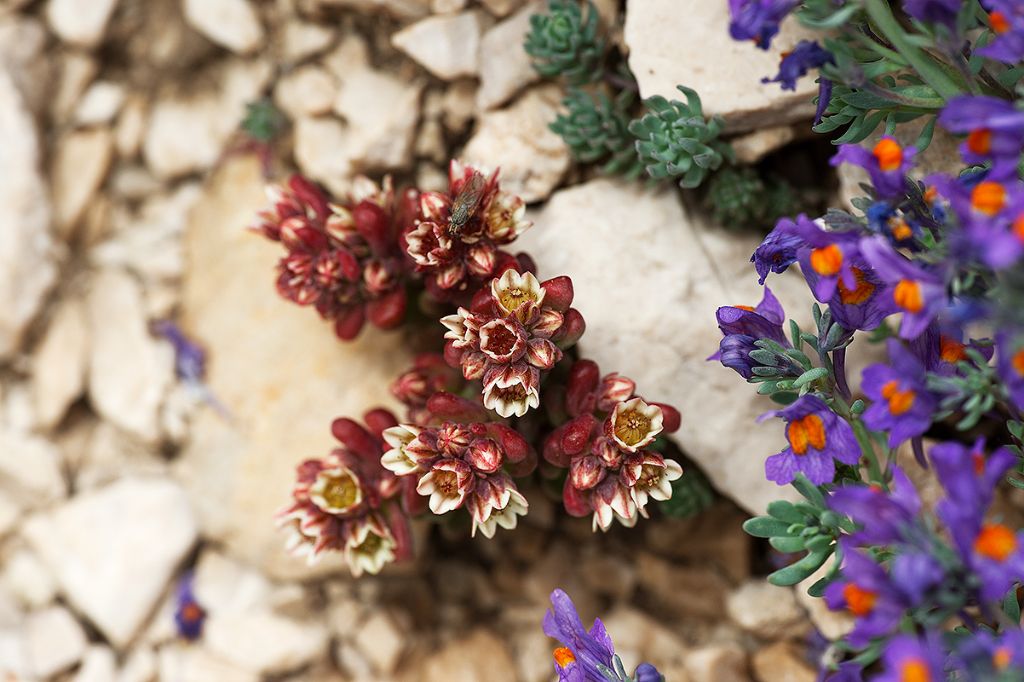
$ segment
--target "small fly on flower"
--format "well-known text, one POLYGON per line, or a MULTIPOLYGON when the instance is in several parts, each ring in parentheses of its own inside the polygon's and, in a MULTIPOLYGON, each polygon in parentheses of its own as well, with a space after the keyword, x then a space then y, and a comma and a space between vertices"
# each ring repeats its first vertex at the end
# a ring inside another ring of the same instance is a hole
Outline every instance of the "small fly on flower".
POLYGON ((454 200, 451 207, 447 232, 450 237, 458 237, 471 217, 478 207, 482 198, 485 180, 482 174, 474 171, 454 200))

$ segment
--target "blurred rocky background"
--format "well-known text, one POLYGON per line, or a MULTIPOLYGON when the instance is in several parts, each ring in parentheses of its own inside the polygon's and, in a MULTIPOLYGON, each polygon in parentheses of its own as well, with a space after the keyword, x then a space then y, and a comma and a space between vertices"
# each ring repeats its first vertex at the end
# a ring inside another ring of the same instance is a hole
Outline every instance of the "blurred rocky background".
MULTIPOLYGON (((561 99, 557 87, 539 81, 521 47, 529 16, 543 5, 516 0, 0 0, 0 472, 0 679, 93 682, 375 681, 540 682, 553 679, 552 647, 539 628, 552 588, 568 590, 587 620, 602 615, 627 665, 650 660, 673 682, 813 682, 818 630, 834 636, 845 623, 813 608, 799 591, 765 584, 770 557, 739 529, 743 520, 782 492, 763 480, 762 461, 781 440, 776 427, 752 423, 765 406, 729 371, 704 361, 719 343, 712 313, 721 304, 755 303, 760 294, 747 260, 759 238, 715 225, 675 190, 600 178, 574 167, 561 139, 547 129, 561 99), (424 525, 415 562, 357 581, 330 560, 314 570, 285 555, 271 515, 287 500, 295 464, 331 449, 330 419, 393 403, 386 386, 409 359, 400 335, 367 329, 356 342, 342 345, 313 313, 280 300, 272 287, 277 248, 245 230, 264 201, 264 182, 297 169, 340 193, 359 172, 434 189, 444 185, 447 160, 455 155, 501 169, 505 187, 530 201, 537 226, 521 241, 546 275, 571 274, 588 327, 583 353, 637 380, 642 393, 682 409, 679 445, 709 476, 721 496, 710 510, 690 520, 656 518, 598 536, 534 491, 529 514, 516 531, 470 541, 466 528, 424 525), (214 410, 175 378, 173 347, 149 325, 173 318, 209 352, 208 384, 224 410, 214 410), (177 638, 172 615, 176 581, 194 568, 196 596, 209 615, 202 639, 190 644, 177 638)), ((626 46, 643 95, 672 95, 678 82, 702 92, 708 112, 723 114, 746 161, 773 156, 824 189, 827 175, 814 156, 788 147, 807 127, 809 89, 787 94, 758 80, 774 70, 777 57, 727 40, 725 0, 599 0, 599 10, 615 39, 626 46)), ((802 282, 781 277, 775 286, 783 301, 803 301, 802 282)), ((799 38, 783 33, 780 51, 799 38)))

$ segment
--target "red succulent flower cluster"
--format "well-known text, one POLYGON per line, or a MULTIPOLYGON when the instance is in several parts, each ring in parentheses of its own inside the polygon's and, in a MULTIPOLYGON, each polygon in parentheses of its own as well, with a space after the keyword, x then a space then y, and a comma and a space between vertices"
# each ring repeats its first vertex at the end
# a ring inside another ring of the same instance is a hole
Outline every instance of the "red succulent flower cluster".
POLYGON ((353 574, 378 573, 386 563, 409 556, 410 550, 408 515, 399 507, 400 497, 416 499, 411 485, 406 485, 381 465, 381 455, 385 450, 383 433, 397 424, 393 415, 385 410, 373 410, 365 415, 366 428, 348 418, 336 419, 332 425, 332 433, 342 444, 323 459, 309 459, 298 466, 292 504, 278 513, 279 525, 288 528, 291 533, 289 548, 293 553, 306 556, 311 565, 326 551, 342 552, 353 574))
POLYGON ((344 340, 355 338, 368 320, 379 328, 393 328, 404 320, 406 308, 405 283, 411 267, 402 251, 401 236, 406 227, 411 225, 417 209, 418 194, 414 191, 405 192, 397 199, 387 178, 380 189, 364 177, 356 181, 353 192, 341 203, 332 203, 320 187, 296 174, 284 185, 268 189, 272 206, 261 213, 255 229, 270 239, 280 242, 288 252, 278 263, 277 289, 282 296, 300 305, 313 305, 322 317, 333 322, 337 335, 344 340))
POLYGON ((573 297, 572 281, 564 275, 541 283, 531 272, 522 273, 509 269, 474 296, 470 309, 460 308, 456 314, 444 317, 441 321, 448 330, 445 335, 447 342, 445 354, 451 364, 460 366, 467 380, 483 380, 483 405, 497 412, 501 417, 522 416, 540 404, 540 372, 549 370, 563 357, 562 349, 574 345, 585 329, 583 318, 577 310, 570 308, 573 297))
POLYGON ((429 509, 437 515, 463 507, 469 510, 473 523, 472 534, 479 530, 488 538, 492 537, 498 526, 508 529, 515 528, 518 516, 526 514, 528 504, 509 474, 526 475, 536 466, 536 454, 526 440, 513 429, 497 422, 464 424, 445 422, 439 426, 424 428, 408 425, 398 426, 386 430, 383 435, 391 449, 382 456, 381 464, 397 476, 415 478, 417 493, 429 497, 429 509))
POLYGON ((522 266, 515 257, 499 248, 510 243, 532 224, 524 218, 525 205, 522 199, 499 189, 497 170, 488 176, 482 169, 452 161, 449 171, 449 188, 447 192, 425 192, 420 195, 418 216, 415 227, 406 236, 408 253, 415 263, 418 271, 424 273, 426 287, 437 300, 465 300, 483 283, 500 274, 504 268, 522 266))
POLYGON ((664 404, 647 402, 635 395, 635 385, 632 380, 614 373, 601 377, 597 363, 581 359, 572 366, 566 386, 565 409, 571 419, 553 431, 545 440, 543 454, 547 462, 570 470, 563 491, 563 500, 567 511, 576 517, 593 513, 594 527, 606 530, 615 519, 631 528, 639 516, 647 516, 645 507, 649 499, 664 500, 671 496, 671 482, 683 474, 678 463, 646 448, 661 432, 673 432, 680 427, 680 415, 676 409, 664 404))

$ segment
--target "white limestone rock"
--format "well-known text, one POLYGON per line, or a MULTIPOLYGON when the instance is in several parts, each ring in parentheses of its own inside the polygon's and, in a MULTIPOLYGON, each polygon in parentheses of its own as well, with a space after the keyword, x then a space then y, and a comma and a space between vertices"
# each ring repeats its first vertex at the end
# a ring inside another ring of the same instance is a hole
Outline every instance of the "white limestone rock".
POLYGON ((364 622, 356 633, 354 643, 361 650, 377 672, 381 675, 390 675, 396 667, 406 646, 406 637, 393 618, 383 611, 376 611, 364 622))
POLYGON ((334 76, 326 68, 311 64, 302 66, 282 77, 275 86, 273 96, 275 105, 293 120, 306 116, 320 116, 330 112, 338 91, 338 85, 334 76))
POLYGON ((411 20, 421 18, 429 13, 430 0, 311 0, 314 4, 327 7, 340 7, 347 8, 361 12, 368 12, 381 11, 395 18, 402 20, 411 20))
POLYGON ((245 61, 234 59, 196 75, 198 85, 187 93, 168 93, 158 97, 153 105, 143 146, 143 152, 146 162, 157 177, 167 179, 210 168, 218 159, 226 143, 244 119, 247 105, 261 94, 271 74, 270 65, 264 61, 245 61))
POLYGON ((206 551, 202 555, 195 569, 193 588, 197 599, 209 613, 242 613, 262 607, 268 603, 272 589, 270 582, 260 573, 216 551, 206 551))
POLYGON ((254 682, 258 682, 260 678, 257 674, 240 669, 235 665, 224 661, 212 655, 204 648, 177 643, 160 648, 158 662, 159 682, 254 682))
POLYGON ((87 640, 81 626, 65 607, 55 606, 30 614, 25 623, 25 658, 32 675, 45 678, 70 668, 82 659, 87 647, 87 640))
POLYGON ((728 130, 738 131, 770 126, 812 117, 815 108, 812 99, 818 90, 813 77, 801 78, 795 91, 782 90, 778 83, 760 83, 763 76, 775 77, 782 52, 790 50, 809 34, 792 18, 784 21, 769 50, 760 50, 751 41, 739 42, 731 39, 728 28, 729 14, 728 3, 703 0, 629 0, 626 8, 625 39, 629 49, 629 67, 636 77, 642 98, 660 95, 669 99, 683 99, 675 86, 684 85, 697 91, 701 98, 705 114, 724 116, 728 130))
POLYGON ((282 57, 286 63, 296 63, 320 53, 327 49, 335 40, 336 34, 333 28, 327 25, 303 21, 292 18, 285 24, 282 41, 282 57))
POLYGON ((301 117, 294 124, 294 155, 296 163, 303 174, 327 187, 332 193, 341 194, 347 189, 354 171, 351 162, 347 156, 338 152, 348 144, 347 130, 344 124, 336 118, 329 116, 320 117, 301 117))
MULTIPOLYGON (((601 178, 554 194, 535 218, 535 226, 516 243, 536 258, 542 278, 570 274, 575 287, 575 305, 587 321, 587 330, 580 344, 582 355, 598 362, 603 372, 620 372, 636 381, 640 395, 676 406, 682 413, 682 427, 672 438, 702 467, 717 488, 751 512, 762 513, 769 501, 793 496, 790 490, 764 479, 763 459, 781 450, 785 442, 781 422, 755 423, 758 416, 774 406, 730 370, 705 359, 719 348, 720 333, 714 320, 719 305, 756 304, 762 293, 748 259, 760 240, 701 224, 686 213, 673 189, 654 190, 601 178)), ((801 301, 799 311, 807 307, 804 280, 793 272, 772 279, 771 286, 782 302, 801 301)))
POLYGON ((433 16, 406 27, 392 36, 392 44, 439 78, 448 81, 467 76, 475 76, 478 72, 481 31, 480 17, 475 11, 469 11, 457 14, 433 16))
POLYGON ((512 16, 487 30, 481 38, 479 71, 480 85, 476 95, 476 104, 479 109, 486 110, 500 106, 522 88, 538 80, 541 76, 533 69, 530 57, 523 48, 523 42, 530 28, 530 17, 544 8, 542 0, 534 0, 512 16))
POLYGON ((121 649, 131 641, 166 589, 173 573, 197 539, 197 527, 185 493, 178 485, 166 479, 127 477, 106 487, 81 494, 51 512, 32 517, 23 525, 23 534, 42 560, 53 573, 64 596, 100 630, 111 644, 121 649))
POLYGON ((33 118, 9 73, 0 64, 0 151, 0 205, 5 207, 0 213, 0 300, 6 302, 0 308, 0 362, 17 349, 24 331, 34 317, 56 278, 53 240, 49 230, 51 212, 46 185, 39 171, 41 155, 40 142, 33 118))
POLYGON ((239 612, 210 613, 204 625, 204 643, 214 655, 232 664, 241 670, 261 675, 274 675, 292 671, 309 664, 324 656, 327 652, 328 636, 326 627, 321 623, 310 621, 300 621, 278 615, 268 610, 258 610, 239 612))
POLYGON ((57 586, 51 572, 29 548, 19 547, 7 553, 2 573, 2 582, 7 588, 22 604, 31 609, 38 609, 48 605, 56 598, 57 586))
MULTIPOLYGON (((371 405, 394 406, 387 387, 410 360, 400 335, 367 329, 354 342, 340 343, 315 312, 282 300, 274 291, 274 267, 282 252, 279 245, 253 236, 244 229, 266 202, 263 180, 257 160, 238 158, 227 162, 214 177, 193 213, 185 244, 188 267, 183 298, 183 329, 206 347, 209 355, 207 383, 232 416, 230 423, 207 409, 194 420, 191 442, 176 463, 176 471, 189 489, 207 538, 222 542, 227 553, 273 576, 311 575, 303 560, 288 556, 283 550, 284 536, 273 527, 273 514, 288 502, 297 463, 336 447, 328 426, 340 414, 359 415, 371 405), (255 324, 260 333, 239 334, 239 329, 252 329, 255 324)), ((340 562, 329 556, 315 572, 339 571, 340 562)))
POLYGON ((463 161, 501 169, 500 180, 503 189, 519 196, 529 203, 544 199, 555 189, 570 166, 570 152, 562 139, 547 126, 555 119, 561 90, 556 86, 545 86, 531 90, 504 109, 482 113, 476 131, 465 147, 462 156, 463 161))
POLYGON ((62 40, 73 45, 88 48, 96 47, 103 40, 108 22, 117 4, 117 0, 49 0, 46 9, 46 15, 52 29, 62 40))
POLYGON ((805 614, 798 604, 792 588, 772 585, 762 578, 753 578, 731 592, 726 599, 726 610, 730 618, 743 629, 765 639, 782 638, 790 637, 800 630, 799 624, 805 620, 805 614))
POLYGON ((367 67, 351 71, 341 82, 333 110, 347 122, 346 144, 343 149, 334 151, 347 157, 355 168, 362 172, 402 169, 408 166, 412 159, 413 140, 420 114, 421 83, 412 83, 385 72, 367 67))
POLYGON ((89 647, 84 656, 80 667, 71 682, 115 682, 117 675, 117 662, 113 651, 108 647, 100 645, 94 645, 89 647))
POLYGON ((173 357, 149 331, 144 311, 142 293, 136 279, 123 270, 110 268, 101 271, 93 277, 87 299, 87 307, 92 340, 89 366, 88 391, 91 404, 105 419, 149 442, 156 442, 160 436, 158 414, 165 395, 173 381, 173 357))
POLYGON ((258 49, 264 42, 264 31, 253 5, 247 0, 184 0, 184 14, 187 22, 212 42, 237 54, 249 54, 258 49))
POLYGON ((65 237, 69 236, 105 179, 113 156, 113 134, 108 128, 101 128, 73 131, 59 140, 52 170, 54 211, 58 231, 65 237))
POLYGON ((21 507, 28 509, 37 509, 62 499, 67 496, 67 485, 63 477, 59 450, 45 438, 5 427, 0 427, 0 488, 21 507))
POLYGON ((126 93, 123 85, 113 81, 97 81, 92 84, 82 97, 77 106, 74 117, 75 124, 82 126, 105 125, 112 123, 120 111, 125 101, 126 93))

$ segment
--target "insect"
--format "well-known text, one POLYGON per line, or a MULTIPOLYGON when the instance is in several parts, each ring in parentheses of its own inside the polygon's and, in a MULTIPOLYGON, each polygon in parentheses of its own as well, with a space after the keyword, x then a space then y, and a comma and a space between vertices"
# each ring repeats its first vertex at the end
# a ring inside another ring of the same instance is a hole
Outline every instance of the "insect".
POLYGON ((478 172, 474 172, 452 202, 447 231, 450 237, 456 237, 460 235, 464 227, 479 205, 482 198, 485 181, 483 175, 478 172))

